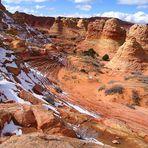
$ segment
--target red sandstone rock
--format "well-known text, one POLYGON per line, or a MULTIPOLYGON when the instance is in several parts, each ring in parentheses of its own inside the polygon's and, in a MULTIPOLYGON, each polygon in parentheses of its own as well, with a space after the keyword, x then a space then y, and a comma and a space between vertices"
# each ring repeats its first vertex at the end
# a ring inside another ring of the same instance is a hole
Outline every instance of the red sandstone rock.
MULTIPOLYGON (((4 142, 4 143, 0 145, 0 148, 4 147, 7 148, 9 147, 14 148, 23 148, 21 147, 28 148, 35 148, 33 147, 40 148, 45 148, 49 147, 56 148, 102 148, 102 146, 92 143, 87 142, 85 141, 72 138, 65 137, 61 136, 49 135, 38 133, 35 133, 31 134, 27 134, 20 137, 15 137, 17 136, 12 137, 8 140, 4 142)), ((106 148, 106 147, 107 146, 103 147, 106 148)))
POLYGON ((40 105, 46 103, 42 101, 32 95, 32 94, 33 93, 27 92, 24 90, 23 90, 19 92, 19 97, 26 101, 27 101, 33 104, 34 105, 40 105))
POLYGON ((19 68, 15 68, 13 67, 7 66, 7 70, 11 73, 12 73, 17 76, 18 75, 20 74, 21 70, 19 68))
POLYGON ((146 66, 142 67, 142 63, 148 61, 148 57, 146 53, 144 51, 140 44, 138 43, 134 37, 130 37, 128 38, 127 38, 126 42, 121 46, 113 58, 107 65, 107 67, 120 70, 129 70, 142 69, 146 66))
POLYGON ((18 40, 13 40, 10 45, 10 49, 11 47, 14 51, 15 52, 24 52, 27 48, 26 44, 25 46, 25 42, 26 41, 22 40, 16 39, 18 40))
POLYGON ((87 34, 86 38, 90 40, 93 39, 99 39, 100 38, 105 24, 105 20, 101 19, 103 20, 97 20, 93 22, 89 23, 88 28, 87 34))
POLYGON ((33 91, 38 94, 41 95, 43 94, 41 93, 45 90, 44 89, 41 85, 37 84, 33 87, 33 91))
POLYGON ((137 41, 142 47, 147 54, 148 54, 148 25, 138 25, 136 24, 134 25, 130 28, 129 33, 128 35, 131 36, 135 37, 137 41))

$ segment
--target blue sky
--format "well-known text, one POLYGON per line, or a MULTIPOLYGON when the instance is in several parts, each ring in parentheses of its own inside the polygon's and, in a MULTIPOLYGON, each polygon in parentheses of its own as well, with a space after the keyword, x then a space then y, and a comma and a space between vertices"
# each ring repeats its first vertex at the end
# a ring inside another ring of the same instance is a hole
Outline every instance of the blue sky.
POLYGON ((129 21, 137 23, 148 23, 148 0, 2 0, 2 3, 6 6, 8 10, 12 12, 19 11, 42 16, 65 16, 80 17, 101 16, 115 17, 119 18, 123 20, 129 21))

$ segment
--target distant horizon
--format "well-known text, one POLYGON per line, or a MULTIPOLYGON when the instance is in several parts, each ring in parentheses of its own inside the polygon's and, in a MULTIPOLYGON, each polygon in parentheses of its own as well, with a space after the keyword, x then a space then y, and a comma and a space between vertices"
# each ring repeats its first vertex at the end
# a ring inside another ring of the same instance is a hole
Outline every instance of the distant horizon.
POLYGON ((36 16, 49 17, 67 17, 80 18, 101 17, 117 18, 123 21, 126 21, 132 23, 144 24, 148 24, 148 0, 137 0, 133 1, 129 0, 109 0, 111 1, 103 0, 73 0, 2 0, 3 5, 4 4, 8 11, 12 12, 10 13, 14 13, 17 11, 22 12, 36 16))

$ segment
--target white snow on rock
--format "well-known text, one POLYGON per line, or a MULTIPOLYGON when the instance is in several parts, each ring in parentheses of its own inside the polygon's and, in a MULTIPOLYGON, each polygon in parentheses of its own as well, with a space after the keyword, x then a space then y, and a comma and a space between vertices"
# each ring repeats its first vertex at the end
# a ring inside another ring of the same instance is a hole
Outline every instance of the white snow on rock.
POLYGON ((39 95, 34 92, 33 93, 33 88, 36 84, 43 85, 43 81, 45 81, 45 78, 35 70, 29 70, 26 74, 25 70, 22 69, 27 68, 24 63, 20 64, 19 67, 18 66, 15 61, 16 60, 17 60, 16 56, 14 56, 12 51, 4 49, 5 48, 0 48, 0 86, 0 101, 4 101, 13 100, 18 103, 25 103, 30 104, 29 102, 25 101, 19 97, 18 96, 19 93, 22 89, 26 91, 30 92, 37 98, 47 103, 47 102, 43 100, 43 96, 41 95, 39 95), (20 70, 20 74, 17 76, 12 73, 8 72, 7 67, 8 66, 13 68, 19 68, 20 70))
POLYGON ((15 59, 17 58, 13 55, 12 55, 13 52, 9 50, 3 49, 5 48, 0 48, 0 63, 3 63, 7 60, 11 62, 15 59), (8 54, 11 54, 11 56, 9 57, 5 56, 8 54))
POLYGON ((13 100, 18 103, 25 104, 29 104, 30 106, 30 103, 26 101, 25 101, 22 99, 18 97, 18 90, 15 84, 6 80, 7 79, 4 79, 0 80, 0 94, 4 94, 2 95, 0 95, 0 101, 11 100, 13 100))
POLYGON ((11 62, 13 63, 8 63, 4 66, 9 67, 7 66, 14 68, 18 68, 16 64, 14 63, 16 62, 11 62))
POLYGON ((22 135, 22 131, 20 126, 15 125, 13 121, 11 119, 10 123, 5 122, 7 123, 5 123, 3 128, 1 132, 1 136, 4 136, 6 134, 14 134, 18 136, 22 135))
POLYGON ((94 143, 99 145, 104 146, 105 144, 101 142, 94 138, 84 138, 84 140, 88 141, 86 142, 94 143))
POLYGON ((44 104, 42 105, 44 109, 49 110, 51 110, 58 114, 60 114, 55 107, 54 107, 50 105, 44 104))
POLYGON ((67 105, 73 108, 79 112, 90 116, 95 118, 99 118, 100 116, 97 114, 89 111, 79 106, 72 104, 68 102, 66 102, 67 105))

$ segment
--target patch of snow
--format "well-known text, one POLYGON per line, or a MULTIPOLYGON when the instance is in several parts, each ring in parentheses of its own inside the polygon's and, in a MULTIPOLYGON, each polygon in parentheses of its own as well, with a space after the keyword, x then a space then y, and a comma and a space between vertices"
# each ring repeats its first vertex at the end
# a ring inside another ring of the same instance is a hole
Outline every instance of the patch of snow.
POLYGON ((9 50, 3 49, 5 48, 0 48, 0 62, 3 63, 7 60, 11 62, 15 59, 17 58, 13 55, 10 56, 12 57, 7 57, 6 55, 8 54, 12 54, 13 52, 9 50))
POLYGON ((88 115, 95 118, 99 118, 100 116, 98 114, 94 113, 82 108, 83 107, 76 106, 78 105, 74 105, 68 102, 66 102, 65 106, 67 104, 69 106, 75 109, 81 113, 88 115))
POLYGON ((41 105, 45 108, 43 109, 50 110, 51 110, 58 114, 60 114, 55 107, 51 106, 52 105, 43 104, 41 105))
POLYGON ((68 126, 74 130, 77 136, 78 137, 84 140, 86 140, 86 142, 89 142, 94 143, 99 145, 104 146, 104 143, 101 142, 96 139, 97 135, 95 132, 91 131, 90 131, 86 128, 82 128, 79 123, 79 125, 74 125, 70 123, 67 123, 68 126))
MULTIPOLYGON (((5 95, 6 98, 5 99, 8 100, 13 100, 18 103, 25 104, 29 104, 30 106, 30 102, 25 101, 22 99, 18 97, 18 90, 16 86, 13 82, 10 82, 5 79, 1 79, 3 80, 0 80, 0 93, 5 95)), ((1 95, 0 98, 0 100, 4 100, 4 97, 1 95)))
POLYGON ((7 63, 4 65, 8 67, 9 66, 14 68, 18 68, 18 67, 15 62, 11 62, 13 63, 7 63))
POLYGON ((31 79, 27 76, 25 72, 21 70, 21 73, 16 77, 20 80, 21 84, 25 90, 30 90, 31 91, 35 84, 33 83, 31 79))
POLYGON ((18 136, 22 135, 22 131, 20 126, 15 125, 13 121, 11 119, 10 123, 5 122, 7 123, 5 123, 3 128, 1 132, 1 136, 2 136, 8 133, 12 134, 16 134, 18 136))
POLYGON ((101 142, 94 138, 84 138, 84 140, 88 141, 86 142, 94 143, 99 145, 104 146, 104 143, 101 142))

